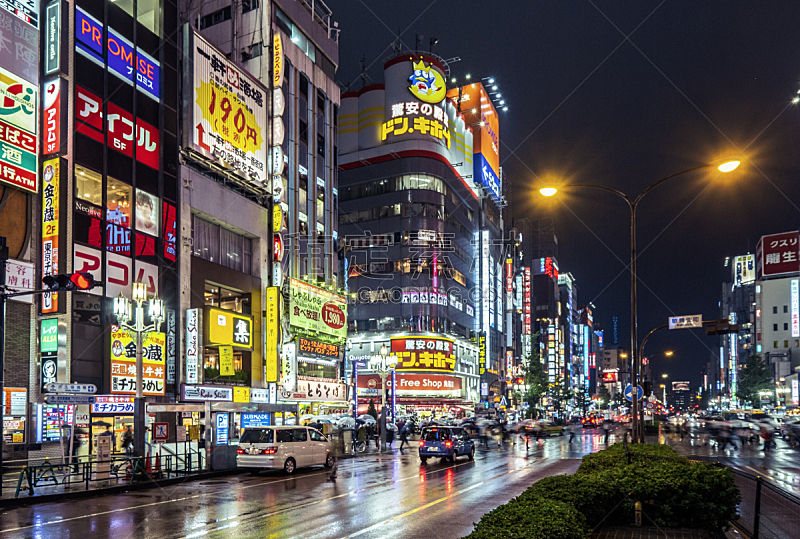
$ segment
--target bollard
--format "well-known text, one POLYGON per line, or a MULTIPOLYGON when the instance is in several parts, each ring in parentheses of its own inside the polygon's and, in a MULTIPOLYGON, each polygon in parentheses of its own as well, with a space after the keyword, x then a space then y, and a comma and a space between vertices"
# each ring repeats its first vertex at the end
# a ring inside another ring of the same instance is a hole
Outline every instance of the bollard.
POLYGON ((635 502, 635 526, 637 527, 641 527, 642 525, 642 504, 640 501, 636 501, 638 502, 635 502))

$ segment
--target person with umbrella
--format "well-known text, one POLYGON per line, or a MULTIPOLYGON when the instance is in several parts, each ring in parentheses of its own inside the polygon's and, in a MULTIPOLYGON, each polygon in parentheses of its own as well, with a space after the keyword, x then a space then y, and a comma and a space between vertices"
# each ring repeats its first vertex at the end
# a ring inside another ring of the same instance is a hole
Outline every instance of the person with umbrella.
POLYGON ((408 444, 408 437, 409 431, 408 422, 404 422, 403 426, 400 428, 399 435, 399 439, 402 441, 399 448, 402 454, 404 445, 408 444))

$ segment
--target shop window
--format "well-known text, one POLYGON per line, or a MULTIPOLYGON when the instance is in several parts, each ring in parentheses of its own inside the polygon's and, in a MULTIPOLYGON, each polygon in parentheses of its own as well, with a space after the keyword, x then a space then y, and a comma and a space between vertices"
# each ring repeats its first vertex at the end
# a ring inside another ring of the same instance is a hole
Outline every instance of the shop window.
POLYGON ((205 285, 204 292, 205 305, 224 309, 242 314, 251 314, 251 294, 238 291, 207 282, 205 285))
POLYGON ((106 219, 108 223, 118 225, 129 229, 131 225, 131 213, 132 187, 109 176, 107 184, 106 197, 106 219))
POLYGON ((102 175, 85 167, 75 165, 75 174, 76 194, 77 198, 97 206, 102 206, 102 175))
POLYGON ((219 258, 219 226, 197 217, 193 217, 193 237, 194 255, 205 260, 216 263, 220 263, 219 258))
POLYGON ((246 237, 207 221, 195 215, 193 219, 193 235, 194 255, 198 257, 244 273, 250 274, 252 270, 252 240, 246 237))

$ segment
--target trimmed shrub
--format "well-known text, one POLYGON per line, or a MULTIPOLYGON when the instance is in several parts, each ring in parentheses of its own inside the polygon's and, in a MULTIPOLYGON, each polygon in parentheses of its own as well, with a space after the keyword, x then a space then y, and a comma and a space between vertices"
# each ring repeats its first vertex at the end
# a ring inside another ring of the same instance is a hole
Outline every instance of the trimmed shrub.
POLYGON ((475 524, 476 528, 466 539, 585 539, 589 532, 585 517, 570 504, 538 497, 528 497, 524 499, 520 496, 484 515, 479 522, 475 524))
MULTIPOLYGON (((581 465, 576 473, 581 474, 591 473, 628 465, 623 443, 616 443, 607 449, 583 457, 581 465)), ((632 465, 646 459, 649 465, 659 459, 673 459, 687 461, 684 457, 680 457, 673 448, 665 445, 655 444, 628 444, 632 465)))
POLYGON ((533 498, 540 497, 573 505, 577 511, 584 515, 590 527, 597 525, 618 502, 621 495, 613 482, 598 474, 589 474, 585 475, 561 475, 544 478, 538 481, 518 497, 522 499, 529 497, 533 498))

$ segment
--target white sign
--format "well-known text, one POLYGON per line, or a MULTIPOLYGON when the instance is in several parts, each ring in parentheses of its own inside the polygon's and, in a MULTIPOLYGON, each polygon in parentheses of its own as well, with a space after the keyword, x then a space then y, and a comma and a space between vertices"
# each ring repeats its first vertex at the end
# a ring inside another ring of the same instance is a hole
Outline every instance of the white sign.
POLYGON ((187 439, 186 432, 186 426, 182 425, 178 425, 177 427, 176 425, 176 442, 187 442, 186 437, 187 439))
POLYGON ((267 90, 260 82, 226 58, 225 54, 218 50, 196 33, 192 32, 192 45, 188 53, 193 60, 191 78, 183 83, 189 94, 191 116, 188 120, 187 132, 189 146, 196 152, 208 159, 220 162, 231 168, 246 181, 262 188, 267 178, 267 138, 269 129, 267 118, 267 90))
POLYGON ((297 383, 298 388, 297 393, 308 396, 299 400, 321 401, 325 402, 334 401, 347 401, 347 396, 346 385, 343 383, 327 382, 320 382, 304 380, 299 380, 297 383))
POLYGON ((282 388, 286 391, 293 391, 297 382, 296 377, 297 362, 296 359, 296 347, 295 343, 288 343, 283 346, 281 364, 282 362, 282 388))
MULTIPOLYGON (((35 271, 34 264, 9 259, 6 263, 6 273, 5 284, 11 294, 12 293, 27 291, 31 291, 35 289, 34 281, 35 271)), ((29 295, 12 298, 12 300, 27 303, 33 303, 33 297, 29 295)))
POLYGON ((792 337, 800 337, 800 292, 798 279, 792 279, 791 284, 791 325, 792 337))
POLYGON ((277 402, 277 383, 273 382, 269 383, 269 403, 272 404, 276 404, 277 402))
POLYGON ((796 405, 800 404, 800 388, 799 383, 797 379, 791 380, 791 385, 792 405, 796 405))
POLYGON ((80 384, 58 383, 49 383, 45 385, 45 391, 49 393, 67 393, 90 394, 96 393, 97 389, 95 385, 91 384, 80 384))
POLYGON ((755 264, 755 256, 749 253, 748 255, 736 256, 732 267, 734 288, 754 282, 756 277, 755 264))
POLYGON ((183 388, 183 401, 222 401, 233 402, 233 387, 228 388, 217 386, 191 386, 185 385, 183 388))
POLYGON ((698 328, 702 328, 702 315, 698 314, 699 315, 692 315, 674 316, 669 318, 669 330, 677 329, 698 328))
POLYGON ((267 389, 250 388, 250 403, 269 403, 269 393, 267 389))
POLYGON ((201 350, 201 319, 200 309, 195 308, 186 310, 186 383, 195 384, 198 382, 198 367, 201 350))

